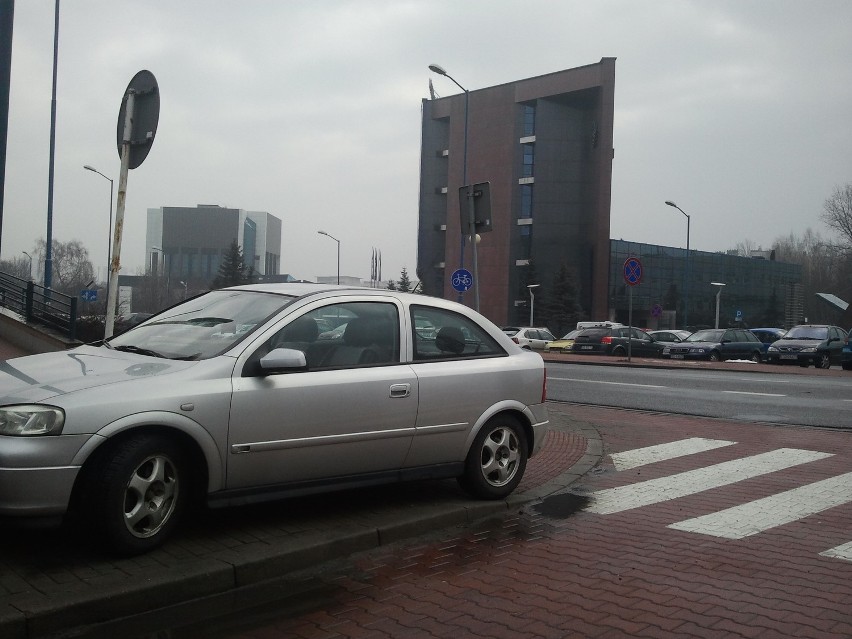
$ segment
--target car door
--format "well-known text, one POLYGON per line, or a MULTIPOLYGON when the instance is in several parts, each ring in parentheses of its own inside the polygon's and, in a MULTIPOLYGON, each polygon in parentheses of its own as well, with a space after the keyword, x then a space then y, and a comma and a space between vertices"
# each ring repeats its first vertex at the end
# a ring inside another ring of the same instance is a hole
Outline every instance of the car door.
POLYGON ((663 348, 650 336, 645 332, 633 327, 631 334, 632 337, 631 342, 632 355, 651 357, 659 355, 663 348))
POLYGON ((381 301, 355 301, 338 304, 317 305, 299 317, 287 318, 249 355, 238 361, 234 378, 227 452, 227 486, 231 489, 393 471, 400 467, 411 444, 417 412, 418 394, 417 378, 409 365, 400 363, 400 331, 402 308, 395 300, 381 301), (326 364, 328 348, 347 348, 345 331, 342 339, 311 343, 298 342, 296 348, 307 352, 309 361, 313 356, 312 346, 324 348, 322 356, 304 370, 267 374, 260 372, 256 360, 276 345, 276 336, 302 318, 337 315, 386 321, 388 328, 383 335, 390 340, 391 353, 384 362, 365 364, 354 363, 326 364))
POLYGON ((833 364, 838 364, 841 362, 842 354, 842 350, 845 342, 846 334, 841 328, 833 326, 829 328, 829 338, 832 340, 829 345, 830 351, 830 359, 833 364))

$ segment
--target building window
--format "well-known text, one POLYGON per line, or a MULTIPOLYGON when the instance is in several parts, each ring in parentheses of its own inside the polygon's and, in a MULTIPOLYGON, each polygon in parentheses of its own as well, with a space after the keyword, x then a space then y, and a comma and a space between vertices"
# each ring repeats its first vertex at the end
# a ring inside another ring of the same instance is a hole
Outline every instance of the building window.
POLYGON ((523 145, 523 160, 522 175, 525 177, 532 177, 534 174, 534 145, 530 144, 523 145))
POLYGON ((534 135, 535 133, 535 105, 523 105, 523 132, 525 136, 534 135))
POLYGON ((520 186, 521 204, 520 218, 533 218, 533 186, 528 184, 520 186))

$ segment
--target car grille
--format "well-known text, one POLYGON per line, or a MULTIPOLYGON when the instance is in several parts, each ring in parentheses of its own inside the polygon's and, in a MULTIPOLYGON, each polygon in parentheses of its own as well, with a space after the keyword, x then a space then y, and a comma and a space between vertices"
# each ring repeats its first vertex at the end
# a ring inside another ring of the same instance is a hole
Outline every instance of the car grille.
POLYGON ((779 346, 777 350, 781 352, 792 353, 797 353, 802 350, 802 346, 779 346))
POLYGON ((669 348, 669 354, 688 354, 691 348, 687 347, 683 347, 673 346, 669 348))

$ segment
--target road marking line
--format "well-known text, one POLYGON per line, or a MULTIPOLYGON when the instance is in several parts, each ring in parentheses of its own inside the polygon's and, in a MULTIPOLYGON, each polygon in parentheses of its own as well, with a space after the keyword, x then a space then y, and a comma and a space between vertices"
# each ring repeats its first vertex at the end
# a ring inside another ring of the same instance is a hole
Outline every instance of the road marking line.
POLYGON ((661 385, 638 384, 607 381, 603 381, 584 379, 568 378, 548 377, 548 380, 559 381, 584 382, 584 383, 601 384, 647 388, 667 388, 667 386, 661 385))
POLYGON ((806 450, 782 448, 773 451, 709 466, 668 476, 600 491, 593 493, 593 502, 585 509, 589 512, 601 514, 610 514, 670 500, 738 482, 743 480, 832 456, 832 454, 806 450))
POLYGON ((658 445, 611 454, 610 456, 617 470, 621 471, 657 462, 707 451, 735 444, 736 442, 721 440, 716 440, 696 437, 658 445))
POLYGON ((843 559, 845 560, 852 561, 852 541, 847 543, 825 551, 821 552, 820 555, 823 556, 843 559))
POLYGON ((768 393, 753 392, 739 391, 728 390, 724 390, 721 392, 731 394, 750 395, 755 396, 778 397, 786 397, 786 394, 768 393))
POLYGON ((669 525, 668 528, 732 539, 741 539, 797 520, 852 501, 852 473, 846 473, 761 499, 713 513, 669 525))

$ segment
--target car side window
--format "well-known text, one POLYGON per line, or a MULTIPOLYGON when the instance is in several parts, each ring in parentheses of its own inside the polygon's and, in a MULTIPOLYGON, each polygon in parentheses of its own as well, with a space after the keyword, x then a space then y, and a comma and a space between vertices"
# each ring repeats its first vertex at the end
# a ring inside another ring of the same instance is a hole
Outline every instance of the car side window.
POLYGON ((507 355, 502 347, 480 326, 476 322, 465 316, 448 310, 416 305, 411 305, 411 323, 413 327, 413 362, 423 362, 447 359, 492 357, 507 355), (435 329, 426 334, 415 328, 427 322, 435 329))
POLYGON ((347 368, 398 363, 400 350, 399 327, 399 314, 394 304, 383 302, 348 302, 325 306, 308 312, 290 321, 265 342, 250 359, 250 364, 278 347, 297 350, 304 352, 308 371, 338 368, 347 368))

